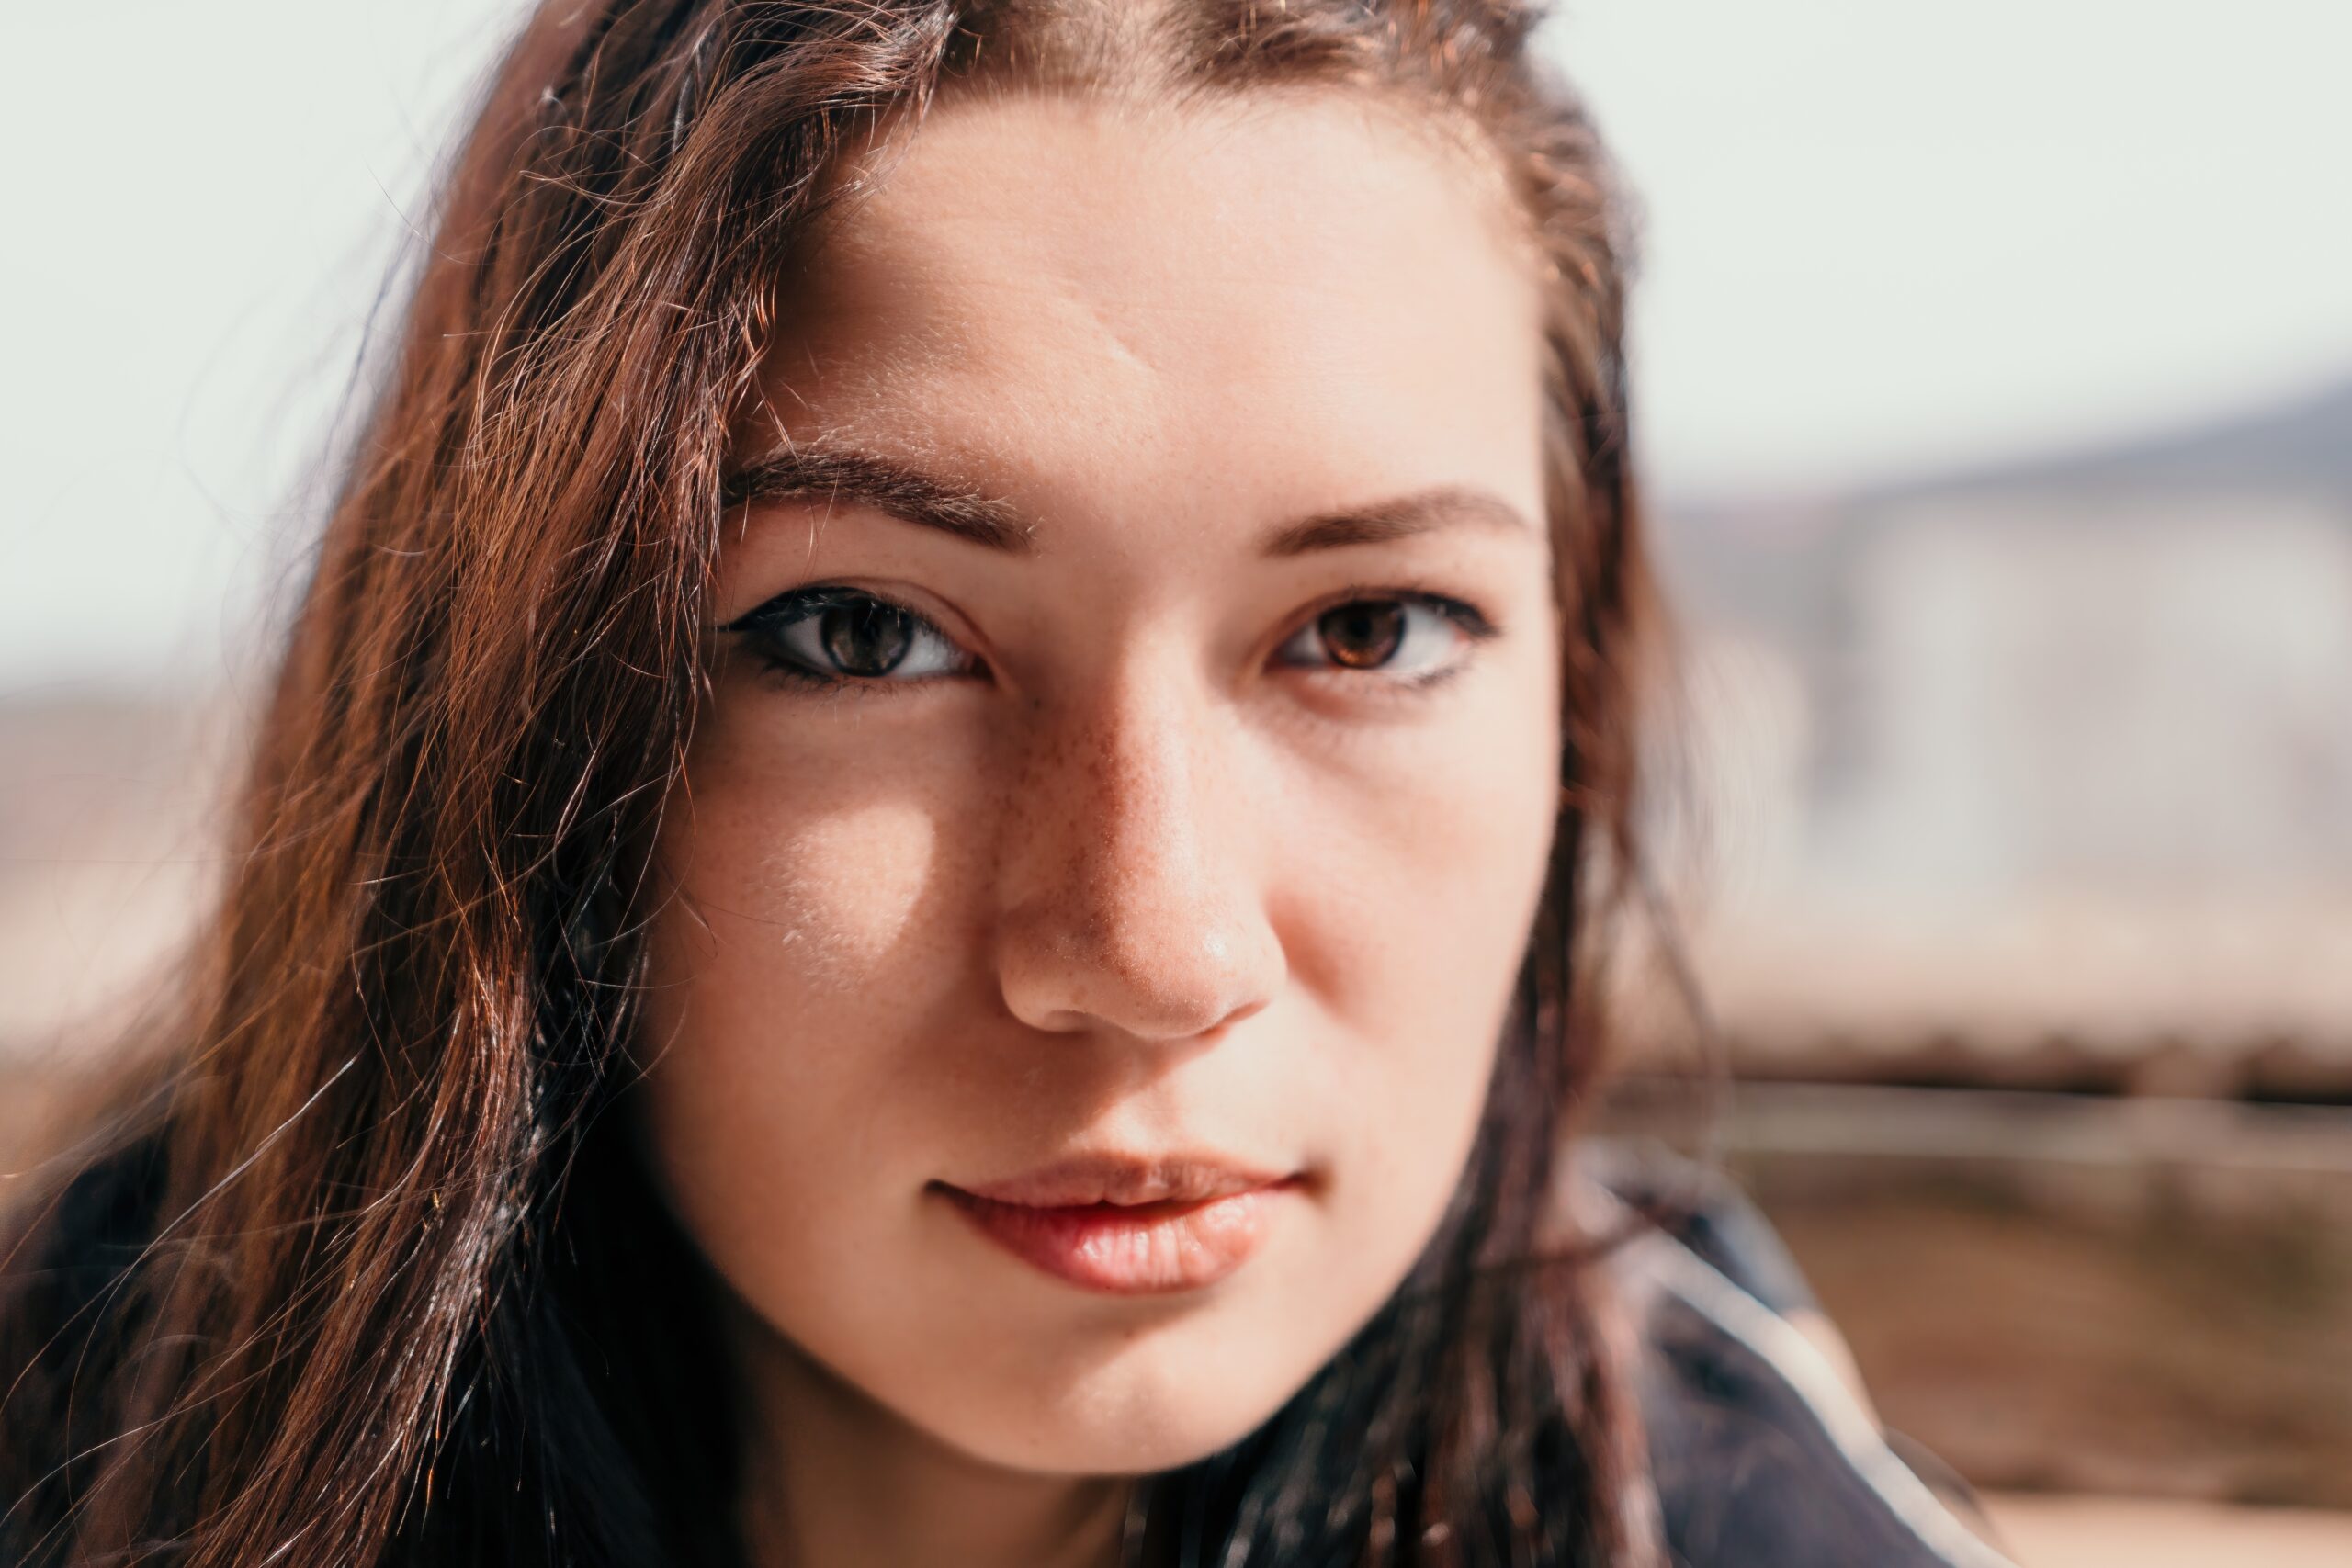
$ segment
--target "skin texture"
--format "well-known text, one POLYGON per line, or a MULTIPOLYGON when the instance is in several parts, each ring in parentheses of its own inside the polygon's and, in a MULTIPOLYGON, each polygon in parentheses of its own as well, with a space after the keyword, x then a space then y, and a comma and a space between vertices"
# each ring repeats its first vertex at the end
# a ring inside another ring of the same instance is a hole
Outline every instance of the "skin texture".
POLYGON ((1127 1476, 1192 1461, 1263 1421, 1377 1310, 1432 1234, 1464 1166, 1537 897, 1557 804, 1557 634, 1542 497, 1537 305, 1486 175, 1364 100, 1292 95, 1180 113, 1043 96, 943 102, 915 135, 872 149, 864 194, 787 299, 739 461, 789 441, 847 440, 979 486, 1032 525, 1029 551, 1001 554, 862 506, 800 499, 729 512, 713 619, 724 624, 796 587, 853 585, 928 616, 903 672, 820 694, 785 683, 730 634, 655 857, 675 892, 654 919, 643 1113, 656 1170, 684 1224, 732 1291, 754 1439, 744 1520, 763 1560, 782 1564, 1109 1563, 1127 1476), (1031 1269, 977 1235, 929 1183, 985 1183, 1076 1152, 1208 1149, 1304 1177, 1250 1262, 1206 1288, 1152 1297, 1093 1294, 1031 1269), (1520 514, 1268 560, 1261 539, 1288 522, 1443 485, 1476 487, 1520 514), (1350 669, 1317 630, 1328 609, 1418 590, 1470 602, 1497 630, 1478 640, 1415 608, 1388 665, 1350 669), (1451 678, 1416 692, 1393 672, 1444 666, 1451 678))

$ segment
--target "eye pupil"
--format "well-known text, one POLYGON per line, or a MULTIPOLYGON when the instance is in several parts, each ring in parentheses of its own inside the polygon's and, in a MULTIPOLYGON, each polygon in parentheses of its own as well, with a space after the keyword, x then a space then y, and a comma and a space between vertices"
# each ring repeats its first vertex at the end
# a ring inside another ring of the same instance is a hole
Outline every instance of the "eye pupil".
POLYGON ((875 676, 888 673, 904 659, 912 640, 912 619, 894 605, 868 597, 851 603, 836 603, 824 610, 819 630, 826 652, 846 675, 875 676))
POLYGON ((1317 631, 1335 660, 1342 666, 1360 669, 1378 667, 1394 656, 1401 638, 1406 608, 1396 601, 1360 601, 1328 611, 1318 619, 1317 631))

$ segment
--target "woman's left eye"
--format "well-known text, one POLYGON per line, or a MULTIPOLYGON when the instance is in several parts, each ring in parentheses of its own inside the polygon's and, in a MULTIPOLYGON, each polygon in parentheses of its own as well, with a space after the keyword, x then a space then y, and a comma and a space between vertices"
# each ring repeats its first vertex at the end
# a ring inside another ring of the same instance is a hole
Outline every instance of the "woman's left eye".
POLYGON ((1476 606, 1442 595, 1414 592, 1353 598, 1320 612, 1286 642, 1280 652, 1284 662, 1300 667, 1370 671, 1408 685, 1427 685, 1447 677, 1462 665, 1464 646, 1494 636, 1495 627, 1476 606), (1327 657, 1315 657, 1318 647, 1327 657))

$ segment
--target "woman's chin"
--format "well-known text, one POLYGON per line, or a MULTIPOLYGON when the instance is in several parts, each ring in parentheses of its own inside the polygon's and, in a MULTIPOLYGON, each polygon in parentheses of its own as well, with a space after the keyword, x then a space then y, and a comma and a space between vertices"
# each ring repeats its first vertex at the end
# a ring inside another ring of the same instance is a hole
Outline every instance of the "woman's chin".
POLYGON ((922 1433, 978 1462, 1035 1474, 1148 1474, 1191 1463, 1248 1437, 1322 1367, 1328 1347, 1308 1343, 1283 1324, 1202 1324, 1197 1321, 1122 1335, 1114 1341, 1078 1335, 1012 1348, 992 1362, 960 1357, 903 1359, 860 1380, 867 1394, 922 1433))
POLYGON ((1278 1409, 1283 1399, 1204 1399, 1196 1393, 1170 1391, 1159 1397, 1140 1397, 1124 1389, 1101 1407, 1064 1410, 1047 1407, 1012 1420, 1001 1408, 968 1422, 951 1421, 932 1435, 976 1460, 1007 1470, 1053 1475, 1142 1475, 1189 1465, 1242 1439, 1278 1409))

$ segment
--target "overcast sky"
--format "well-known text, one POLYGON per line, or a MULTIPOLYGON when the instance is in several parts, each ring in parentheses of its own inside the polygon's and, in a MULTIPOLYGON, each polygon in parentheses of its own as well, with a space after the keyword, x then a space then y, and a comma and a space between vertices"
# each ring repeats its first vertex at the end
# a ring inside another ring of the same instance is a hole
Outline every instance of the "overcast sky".
MULTIPOLYGON (((2213 412, 2352 372, 2351 6, 2341 0, 1571 0, 1550 32, 1640 191, 1648 217, 1635 331, 1642 451, 1667 494, 1828 488, 1929 464, 2050 446, 2213 412)), ((9 6, 0 136, 12 150, 0 286, 0 694, 169 676, 199 682, 249 667, 252 616, 310 519, 298 480, 335 412, 368 310, 469 91, 518 12, 509 0, 118 0, 109 6, 9 6)))

